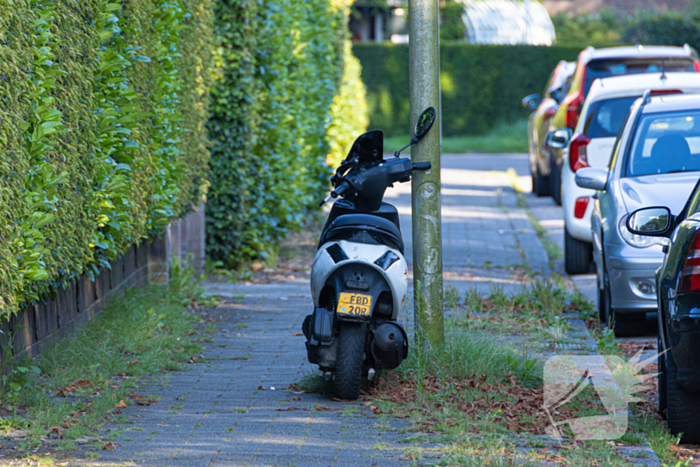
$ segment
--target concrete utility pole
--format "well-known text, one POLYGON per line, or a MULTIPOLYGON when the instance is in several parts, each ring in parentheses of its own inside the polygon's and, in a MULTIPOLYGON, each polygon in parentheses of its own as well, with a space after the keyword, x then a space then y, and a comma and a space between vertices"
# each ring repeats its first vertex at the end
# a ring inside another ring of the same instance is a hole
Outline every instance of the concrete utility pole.
POLYGON ((422 329, 423 336, 435 345, 441 345, 444 341, 443 273, 442 257, 440 175, 440 157, 441 117, 439 77, 439 47, 438 0, 409 0, 409 64, 411 123, 413 128, 418 117, 425 109, 432 106, 437 110, 437 121, 425 137, 411 149, 412 162, 431 162, 432 168, 428 172, 414 171, 412 181, 413 274, 414 278, 414 311, 417 325, 422 329))

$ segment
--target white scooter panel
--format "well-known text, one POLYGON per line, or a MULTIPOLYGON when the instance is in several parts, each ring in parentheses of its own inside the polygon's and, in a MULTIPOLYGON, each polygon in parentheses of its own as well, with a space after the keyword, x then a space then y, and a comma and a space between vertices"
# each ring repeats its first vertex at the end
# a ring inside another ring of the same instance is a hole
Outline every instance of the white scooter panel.
POLYGON ((320 301, 321 292, 331 276, 340 268, 352 268, 353 264, 369 267, 378 272, 388 285, 392 295, 392 319, 396 319, 400 310, 407 287, 407 265, 403 256, 399 251, 383 245, 374 245, 341 240, 328 242, 321 246, 316 254, 312 268, 311 277, 311 293, 316 307, 321 306, 320 301))

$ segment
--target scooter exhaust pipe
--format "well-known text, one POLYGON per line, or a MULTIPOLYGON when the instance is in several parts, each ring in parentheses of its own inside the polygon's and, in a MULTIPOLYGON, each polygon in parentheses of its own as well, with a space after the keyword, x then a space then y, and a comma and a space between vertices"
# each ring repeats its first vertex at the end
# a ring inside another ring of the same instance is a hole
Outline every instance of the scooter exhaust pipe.
POLYGON ((372 353, 376 364, 379 369, 396 369, 407 355, 408 347, 406 334, 402 327, 396 322, 386 322, 374 330, 374 336, 372 344, 372 353))

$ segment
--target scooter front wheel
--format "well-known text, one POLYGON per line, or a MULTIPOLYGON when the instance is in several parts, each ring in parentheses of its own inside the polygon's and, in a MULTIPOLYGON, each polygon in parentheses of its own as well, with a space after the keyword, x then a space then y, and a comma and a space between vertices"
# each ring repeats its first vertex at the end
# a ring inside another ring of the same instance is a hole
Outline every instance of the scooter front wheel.
POLYGON ((340 399, 354 400, 359 397, 363 364, 363 358, 367 332, 366 323, 340 322, 338 341, 338 353, 334 386, 334 396, 340 399))

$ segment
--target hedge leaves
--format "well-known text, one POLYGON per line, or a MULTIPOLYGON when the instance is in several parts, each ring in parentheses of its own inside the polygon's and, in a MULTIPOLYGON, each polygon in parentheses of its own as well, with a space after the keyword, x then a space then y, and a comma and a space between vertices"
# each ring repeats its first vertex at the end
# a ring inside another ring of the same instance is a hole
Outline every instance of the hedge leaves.
POLYGON ((366 128, 366 112, 363 87, 359 79, 359 64, 353 61, 347 41, 346 16, 348 7, 339 0, 219 0, 216 13, 216 29, 219 40, 216 75, 209 126, 212 145, 212 186, 207 207, 207 248, 209 257, 232 268, 241 262, 266 256, 288 230, 300 227, 303 212, 325 196, 332 163, 340 152, 346 150, 347 143, 366 128))
POLYGON ((213 29, 212 0, 6 0, 0 6, 0 219, 0 318, 57 290, 83 274, 95 274, 135 243, 158 234, 168 222, 201 201, 207 188, 208 152, 205 144, 210 60, 213 29))

